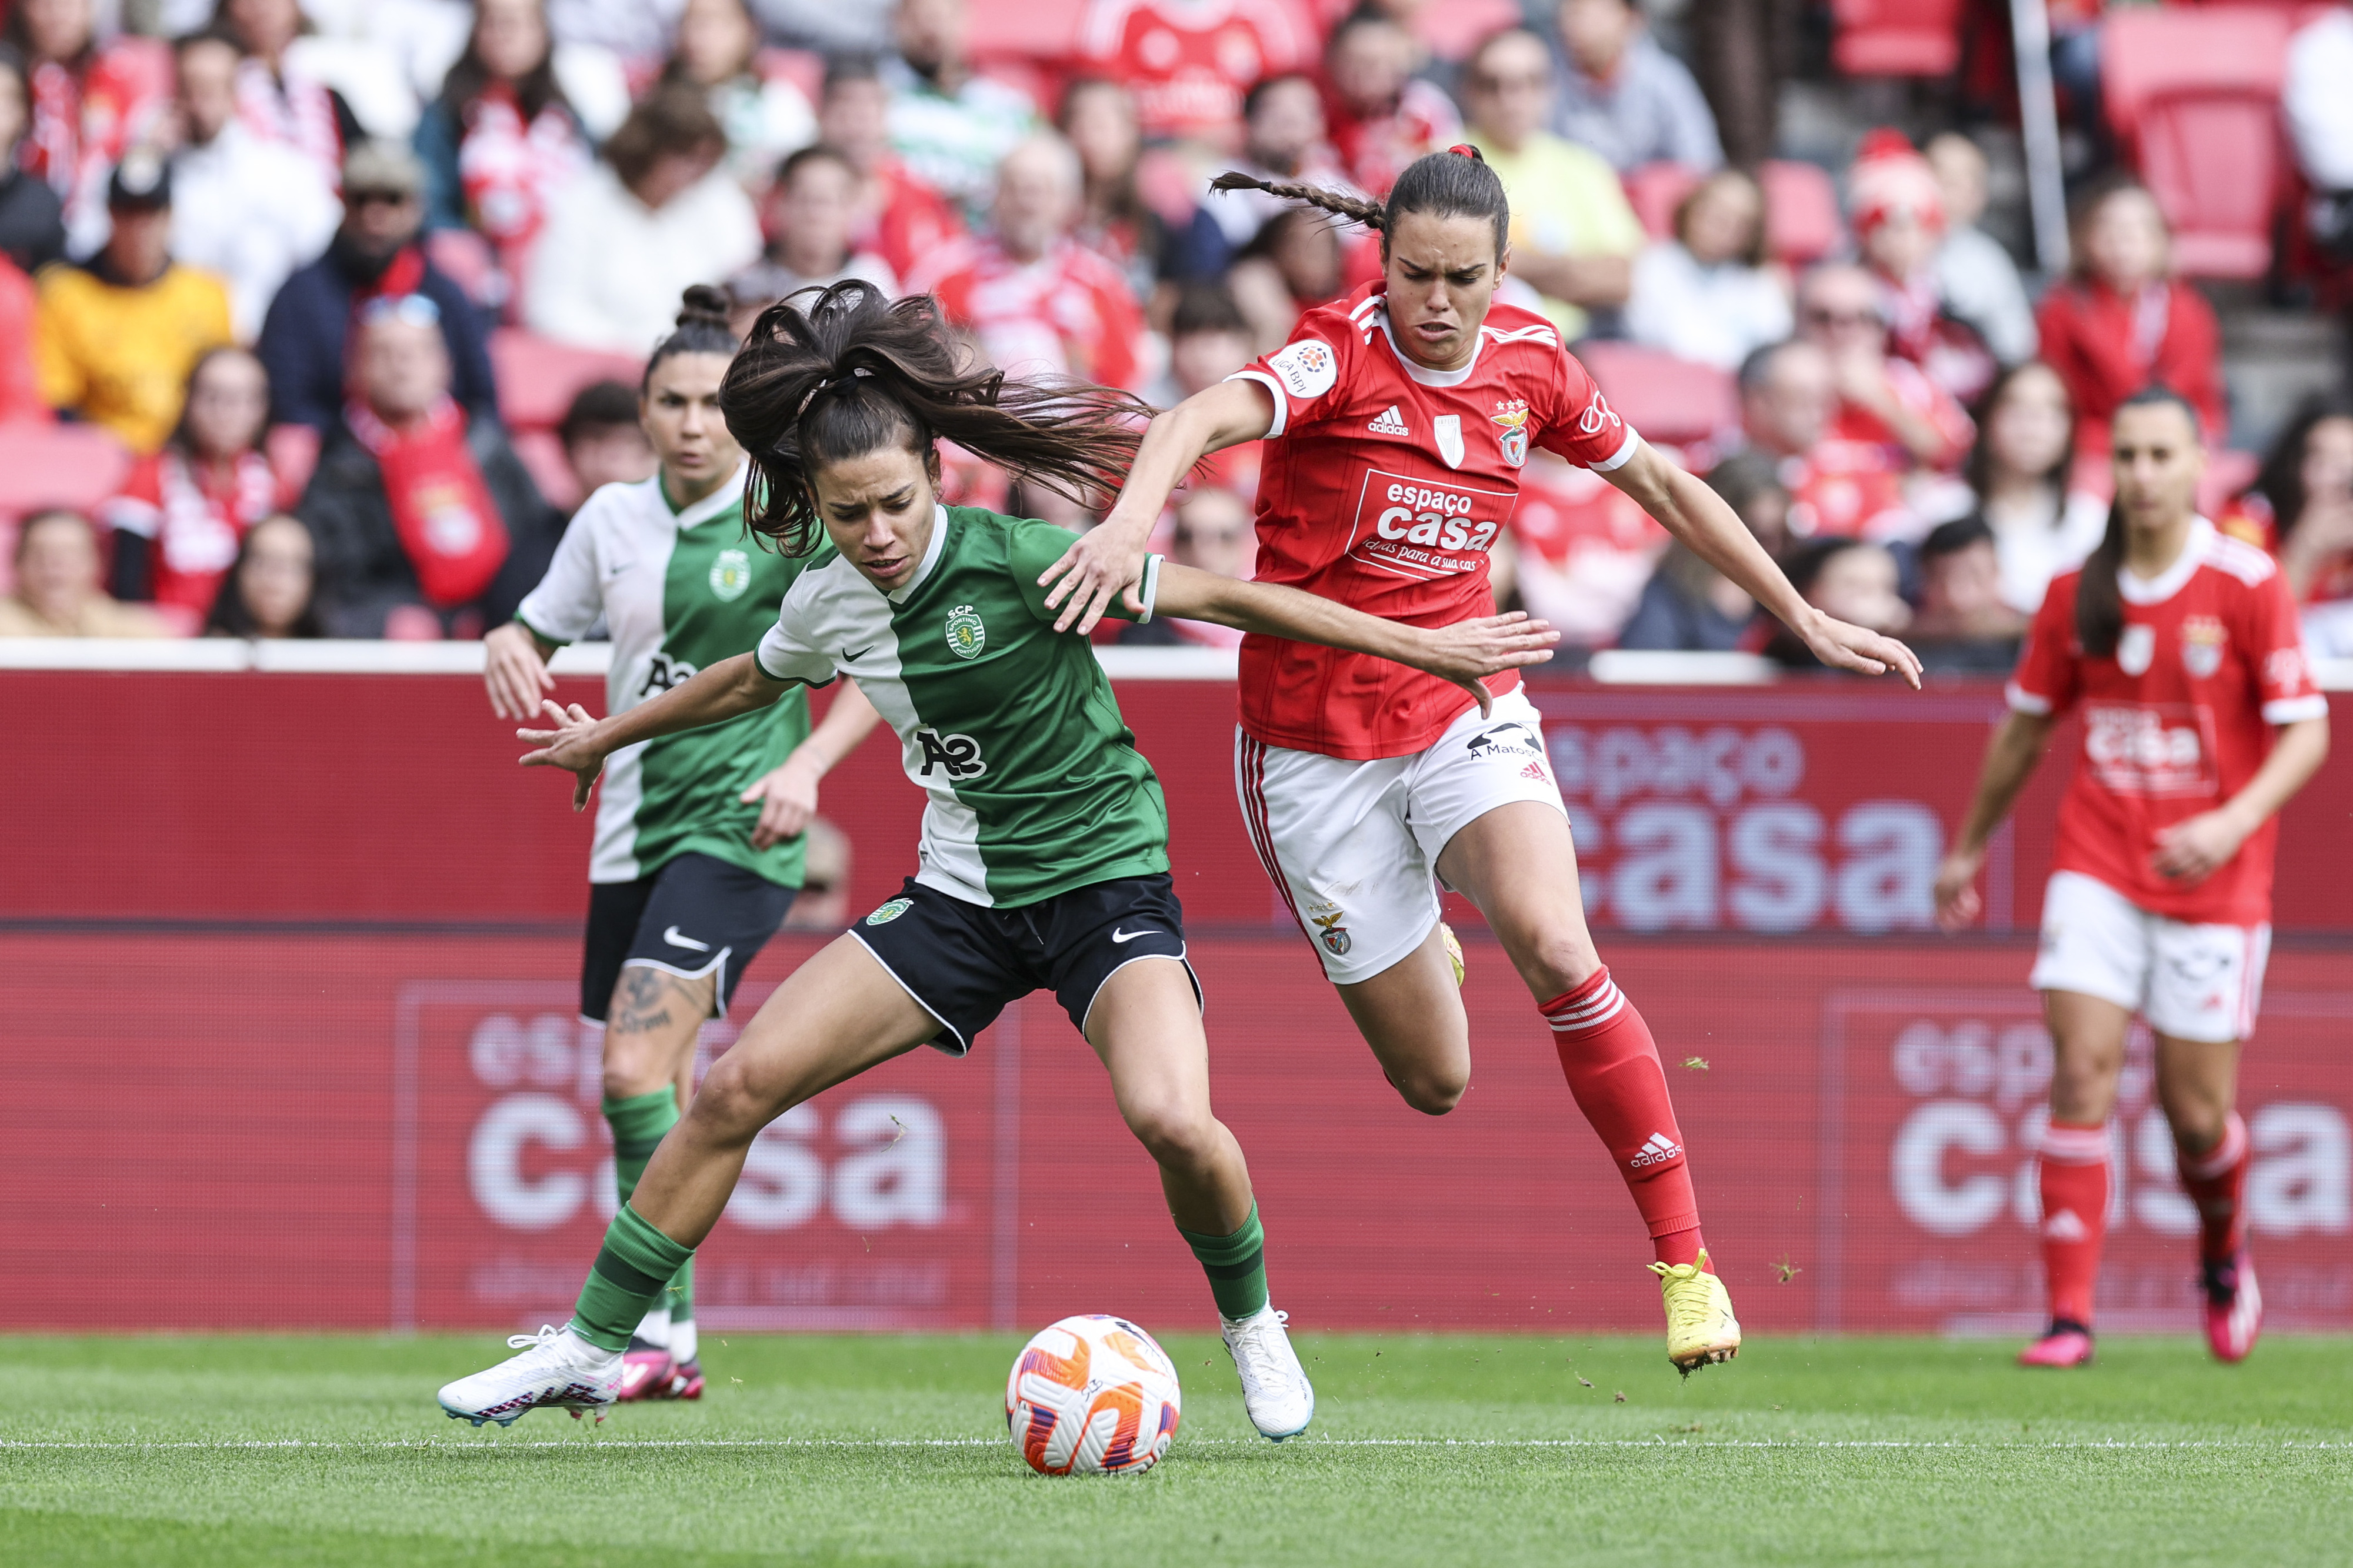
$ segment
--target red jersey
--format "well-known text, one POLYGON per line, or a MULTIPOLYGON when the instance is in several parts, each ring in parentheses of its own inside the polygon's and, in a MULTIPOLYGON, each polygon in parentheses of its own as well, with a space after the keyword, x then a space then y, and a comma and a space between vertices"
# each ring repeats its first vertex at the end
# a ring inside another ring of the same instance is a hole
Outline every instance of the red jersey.
MULTIPOLYGON (((1622 466, 1641 445, 1543 317, 1500 303, 1491 307, 1472 363, 1458 372, 1436 372, 1410 363, 1394 342, 1378 288, 1307 311, 1288 344, 1237 374, 1271 391, 1275 415, 1264 448, 1257 506, 1258 579, 1300 588, 1374 615, 1419 626, 1441 626, 1493 613, 1488 551, 1512 523, 1531 444, 1601 472, 1622 466)), ((1469 701, 1461 687, 1382 659, 1253 634, 1241 647, 1241 725, 1267 744, 1358 760, 1410 754, 1430 746, 1469 701)), ((1510 672, 1489 679, 1491 690, 1512 690, 1519 678, 1510 672)))
POLYGON ((2129 300, 2098 281, 2063 281, 2050 289, 2037 313, 2042 356, 2067 385, 2077 416, 2076 449, 2079 454, 2105 454, 2109 447, 2109 425, 2122 399, 2156 382, 2178 391, 2199 409, 2208 443, 2220 447, 2225 429, 2219 322, 2211 305, 2191 286, 2176 279, 2144 289, 2129 300))
POLYGON ((880 255, 902 281, 921 268, 926 258, 965 235, 963 221, 943 195, 913 174, 899 158, 891 155, 874 170, 871 181, 873 205, 870 222, 858 233, 857 247, 880 255))
POLYGON ((2257 773, 2272 743, 2267 727, 2325 716, 2327 710, 2304 655, 2295 608, 2275 564, 2259 550, 2224 535, 2201 517, 2175 564, 2154 582, 2122 574, 2124 627, 2113 657, 2088 658, 2074 637, 2075 605, 2082 569, 2054 578, 2033 624, 2007 697, 2013 710, 2040 716, 2083 706, 2084 752, 2060 812, 2052 868, 2079 872, 2111 887, 2144 910, 2180 921, 2254 926, 2269 921, 2277 818, 2249 837, 2234 858, 2202 883, 2182 887, 2151 868, 2158 830, 2225 804, 2257 773))
POLYGON ((1092 0, 1081 26, 1080 53, 1092 68, 1126 85, 1135 99, 1141 129, 1147 138, 1182 137, 1230 131, 1240 124, 1243 96, 1259 79, 1300 69, 1313 49, 1313 37, 1284 0, 1265 0, 1246 6, 1241 0, 1092 0))
POLYGON ((907 294, 934 293, 950 321, 973 329, 995 365, 1009 373, 1068 374, 1109 386, 1134 389, 1139 378, 1145 321, 1123 273, 1103 256, 1064 237, 1036 261, 1023 262, 1008 254, 992 237, 952 243, 927 259, 903 284, 907 294))
POLYGON ((278 509, 282 498, 269 461, 258 450, 240 454, 226 475, 199 470, 176 447, 168 447, 138 461, 119 494, 101 507, 101 517, 113 530, 152 541, 151 597, 157 605, 185 608, 199 618, 207 614, 248 528, 278 509))

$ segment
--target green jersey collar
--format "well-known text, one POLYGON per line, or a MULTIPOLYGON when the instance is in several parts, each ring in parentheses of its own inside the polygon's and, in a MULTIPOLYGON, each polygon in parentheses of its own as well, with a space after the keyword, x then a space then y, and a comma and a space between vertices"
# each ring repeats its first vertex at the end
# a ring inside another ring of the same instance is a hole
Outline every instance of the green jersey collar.
POLYGON ((924 556, 916 572, 902 588, 886 592, 885 596, 894 605, 903 605, 934 573, 944 552, 949 527, 949 521, 944 504, 935 503, 933 532, 924 556))
POLYGON ((727 512, 740 505, 744 490, 745 472, 749 466, 748 457, 739 466, 730 479, 700 500, 681 510, 673 505, 659 468, 649 481, 666 510, 671 511, 676 527, 682 531, 688 530, 727 512))

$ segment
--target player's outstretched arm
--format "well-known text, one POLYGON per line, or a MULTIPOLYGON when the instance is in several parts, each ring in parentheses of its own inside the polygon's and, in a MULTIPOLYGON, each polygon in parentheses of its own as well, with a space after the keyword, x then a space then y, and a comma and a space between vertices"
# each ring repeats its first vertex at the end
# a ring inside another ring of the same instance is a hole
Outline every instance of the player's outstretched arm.
POLYGON ((1787 625, 1824 665, 1860 673, 1880 674, 1894 670, 1915 689, 1920 687, 1921 663, 1901 641, 1832 618, 1806 602, 1727 503, 1706 485, 1642 444, 1627 462, 1604 475, 1683 542, 1787 625))
POLYGON ((1160 570, 1154 613, 1210 622, 1240 629, 1372 655, 1419 668, 1465 688, 1473 694, 1482 717, 1491 711, 1492 699, 1481 679, 1505 669, 1547 661, 1560 634, 1546 623, 1520 613, 1467 620, 1441 627, 1421 628, 1370 616, 1314 595, 1273 584, 1241 582, 1191 568, 1165 563, 1160 570))
POLYGON ((1981 911, 1981 900, 1974 885, 1991 836, 2009 814, 2016 797, 2042 758, 2054 718, 2010 710, 1996 731, 1983 764, 1977 789, 1958 837, 1940 866, 1935 884, 1936 916, 1943 929, 1956 930, 1974 922, 1981 911))
POLYGON ((536 748, 518 759, 522 766, 556 766, 575 773, 574 810, 583 809, 607 757, 625 746, 721 722, 773 704, 791 683, 775 679, 760 669, 754 654, 746 653, 715 663, 655 700, 599 721, 576 703, 565 709, 550 700, 541 703, 540 711, 554 721, 554 729, 517 731, 517 737, 536 748))
POLYGON ((765 849, 803 832, 818 811, 819 781, 862 741, 881 717, 854 682, 845 679, 822 721, 782 764, 754 783, 738 799, 746 804, 760 802, 762 811, 750 837, 754 849, 765 849))
POLYGON ((1127 592, 1127 608, 1141 612, 1132 591, 1143 570, 1145 542, 1175 488, 1205 455, 1263 437, 1272 428, 1274 411, 1271 393, 1254 382, 1230 381, 1208 388, 1152 419, 1120 495, 1102 524, 1088 531, 1040 574, 1039 584, 1050 587, 1045 606, 1060 609, 1054 630, 1090 633, 1115 595, 1127 592))
POLYGON ((496 717, 522 721, 533 718, 546 694, 554 690, 555 682, 546 664, 560 645, 546 641, 517 620, 491 629, 484 637, 486 688, 496 717))
POLYGON ((2329 744, 2328 720, 2325 714, 2280 726, 2272 750, 2253 777, 2223 805, 2159 829, 2150 864, 2161 875, 2188 886, 2204 880, 2233 858, 2242 844, 2306 784, 2326 760, 2329 744))

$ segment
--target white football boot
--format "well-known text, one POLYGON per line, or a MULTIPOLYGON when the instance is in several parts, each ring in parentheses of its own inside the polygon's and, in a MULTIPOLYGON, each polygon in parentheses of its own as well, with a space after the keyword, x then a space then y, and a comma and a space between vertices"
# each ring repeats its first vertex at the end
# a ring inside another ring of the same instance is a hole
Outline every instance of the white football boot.
POLYGON ((477 1428, 490 1420, 506 1427, 533 1408, 561 1408, 571 1412, 575 1419, 592 1412, 600 1422, 619 1395, 623 1373, 623 1354, 598 1349, 579 1337, 568 1327, 543 1326, 537 1334, 511 1335, 508 1343, 522 1352, 492 1367, 444 1386, 438 1401, 450 1418, 470 1420, 477 1428))
POLYGON ((1277 1443, 1303 1432, 1313 1419, 1314 1393, 1286 1333, 1287 1315, 1269 1306, 1240 1321, 1219 1317, 1223 1338, 1240 1375, 1248 1414, 1261 1435, 1277 1443))

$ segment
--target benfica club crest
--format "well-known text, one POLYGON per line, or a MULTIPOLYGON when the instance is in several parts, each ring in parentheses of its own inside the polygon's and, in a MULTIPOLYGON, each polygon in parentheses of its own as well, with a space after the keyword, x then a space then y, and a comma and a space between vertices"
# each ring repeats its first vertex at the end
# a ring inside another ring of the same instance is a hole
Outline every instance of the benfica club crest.
POLYGON ((1528 409, 1525 402, 1515 401, 1490 417, 1499 428, 1498 438, 1501 454, 1506 463, 1515 468, 1524 466, 1528 454, 1529 434, 1526 426, 1528 409))

